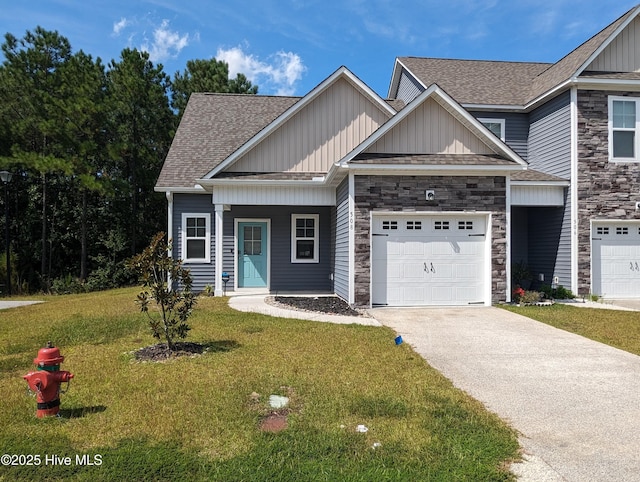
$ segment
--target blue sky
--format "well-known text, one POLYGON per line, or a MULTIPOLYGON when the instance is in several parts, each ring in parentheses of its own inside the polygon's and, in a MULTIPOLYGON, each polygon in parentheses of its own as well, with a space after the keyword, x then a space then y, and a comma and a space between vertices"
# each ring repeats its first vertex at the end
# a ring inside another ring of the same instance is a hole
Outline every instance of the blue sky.
POLYGON ((162 64, 167 74, 183 71, 188 60, 215 57, 228 61, 232 74, 241 71, 260 87, 260 94, 303 95, 343 64, 384 98, 387 93, 394 61, 397 56, 418 56, 448 58, 555 62, 631 8, 640 0, 405 0, 249 0, 237 1, 177 0, 38 0, 22 1, 0 0, 0 33, 9 32, 19 38, 37 26, 56 31, 70 40, 74 51, 81 49, 106 63, 118 58, 122 49, 128 47, 147 50, 154 62, 162 64))

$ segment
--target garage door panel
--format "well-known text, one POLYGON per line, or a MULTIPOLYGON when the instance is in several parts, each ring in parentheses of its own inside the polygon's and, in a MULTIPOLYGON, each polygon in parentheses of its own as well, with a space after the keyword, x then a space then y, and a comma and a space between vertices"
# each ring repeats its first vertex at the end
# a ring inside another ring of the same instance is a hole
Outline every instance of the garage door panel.
POLYGON ((471 280, 475 278, 478 270, 477 264, 457 264, 456 267, 456 278, 460 279, 464 279, 471 280))
POLYGON ((409 264, 403 264, 403 273, 405 278, 423 280, 425 272, 423 266, 415 263, 409 264))
POLYGON ((485 285, 484 278, 488 261, 484 231, 487 216, 434 216, 424 215, 412 217, 373 215, 372 258, 372 303, 401 306, 436 305, 465 305, 484 301, 485 285), (391 230, 389 226, 395 226, 397 230, 391 230))
POLYGON ((422 242, 416 241, 409 241, 404 243, 403 242, 404 253, 402 253, 406 256, 424 256, 425 252, 425 246, 422 242))
POLYGON ((443 287, 433 287, 431 291, 432 295, 433 302, 436 304, 454 304, 455 300, 453 294, 455 293, 451 287, 441 286, 443 287))

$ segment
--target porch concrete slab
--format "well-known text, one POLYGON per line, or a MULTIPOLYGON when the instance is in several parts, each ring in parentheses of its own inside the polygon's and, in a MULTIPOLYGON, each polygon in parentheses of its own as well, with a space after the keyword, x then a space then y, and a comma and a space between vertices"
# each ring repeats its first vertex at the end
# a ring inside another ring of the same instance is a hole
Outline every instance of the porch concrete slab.
POLYGON ((377 320, 393 329, 423 357, 457 386, 468 393, 513 426, 520 434, 519 439, 524 455, 524 461, 511 466, 521 481, 640 481, 640 357, 549 326, 495 307, 459 308, 413 308, 403 309, 377 308, 369 311, 377 320))
POLYGON ((290 310, 270 305, 264 299, 269 295, 261 294, 252 294, 250 295, 237 295, 229 298, 229 306, 236 310, 244 312, 253 312, 276 317, 300 319, 341 324, 356 324, 372 326, 382 326, 374 317, 364 317, 332 315, 294 310, 290 310))

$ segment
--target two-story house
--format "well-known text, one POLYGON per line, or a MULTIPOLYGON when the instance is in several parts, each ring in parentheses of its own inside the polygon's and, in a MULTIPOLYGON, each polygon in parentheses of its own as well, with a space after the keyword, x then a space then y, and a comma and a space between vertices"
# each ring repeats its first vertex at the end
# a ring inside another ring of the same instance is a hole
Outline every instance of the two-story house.
POLYGON ((343 66, 302 98, 220 94, 192 94, 155 189, 167 193, 169 230, 174 252, 193 272, 196 290, 210 284, 219 295, 228 277, 227 290, 333 292, 355 306, 451 305, 488 304, 511 300, 511 263, 527 263, 537 284, 560 284, 576 293, 625 298, 640 297, 635 281, 640 281, 640 7, 635 7, 555 64, 414 58, 397 58, 387 99, 383 99, 343 66))

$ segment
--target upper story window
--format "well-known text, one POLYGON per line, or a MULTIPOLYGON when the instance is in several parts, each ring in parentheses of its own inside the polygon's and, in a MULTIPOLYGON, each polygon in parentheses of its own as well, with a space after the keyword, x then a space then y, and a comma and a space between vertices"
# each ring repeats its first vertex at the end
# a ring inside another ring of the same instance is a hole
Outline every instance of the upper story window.
POLYGON ((497 119, 483 118, 479 118, 478 121, 482 123, 486 127, 495 135, 499 138, 504 142, 505 140, 505 119, 497 119))
POLYGON ((182 259, 186 262, 193 262, 210 263, 210 241, 211 237, 210 226, 210 214, 194 214, 182 213, 182 259))
POLYGON ((636 161, 640 160, 638 154, 638 132, 640 117, 639 112, 640 102, 640 98, 609 96, 609 156, 610 160, 627 161, 636 161))

